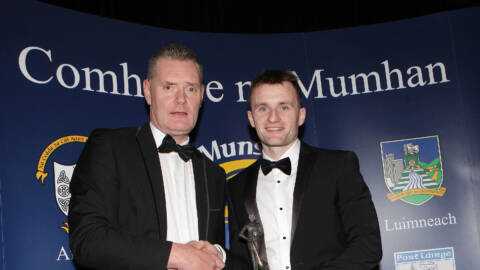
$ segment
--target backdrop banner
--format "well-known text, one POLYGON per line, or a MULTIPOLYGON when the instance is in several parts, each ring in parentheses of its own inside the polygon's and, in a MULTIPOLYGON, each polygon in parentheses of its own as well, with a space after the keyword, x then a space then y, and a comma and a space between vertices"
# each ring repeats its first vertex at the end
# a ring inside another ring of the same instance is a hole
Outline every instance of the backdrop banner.
POLYGON ((148 120, 141 84, 146 75, 148 57, 163 46, 173 42, 187 45, 196 51, 205 67, 205 100, 193 139, 197 148, 223 167, 230 178, 259 157, 260 150, 247 120, 247 98, 252 78, 265 69, 292 69, 298 76, 305 100, 307 119, 301 131, 303 140, 316 147, 352 150, 358 155, 363 176, 371 191, 378 214, 384 254, 380 270, 441 269, 477 269, 480 264, 479 247, 480 135, 479 83, 480 41, 479 34, 480 8, 473 8, 382 24, 320 32, 257 35, 204 33, 168 30, 123 22, 67 10, 35 1, 20 0, 5 2, 0 12, 2 37, 0 71, 1 76, 0 201, 2 269, 74 269, 68 243, 69 228, 67 223, 70 178, 77 159, 91 131, 98 127, 139 126, 148 120))

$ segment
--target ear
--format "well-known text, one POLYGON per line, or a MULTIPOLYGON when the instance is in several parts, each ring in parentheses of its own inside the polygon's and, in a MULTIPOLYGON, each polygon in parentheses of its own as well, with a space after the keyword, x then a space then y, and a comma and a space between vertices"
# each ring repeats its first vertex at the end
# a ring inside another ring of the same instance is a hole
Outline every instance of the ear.
POLYGON ((248 110, 247 114, 249 122, 250 122, 251 127, 255 128, 255 123, 253 118, 253 114, 252 114, 251 110, 248 110))
POLYGON ((306 109, 305 107, 301 107, 299 110, 298 125, 299 126, 303 125, 306 117, 306 109))
POLYGON ((143 82, 143 90, 145 99, 148 105, 151 105, 151 96, 150 83, 148 79, 145 79, 143 82))

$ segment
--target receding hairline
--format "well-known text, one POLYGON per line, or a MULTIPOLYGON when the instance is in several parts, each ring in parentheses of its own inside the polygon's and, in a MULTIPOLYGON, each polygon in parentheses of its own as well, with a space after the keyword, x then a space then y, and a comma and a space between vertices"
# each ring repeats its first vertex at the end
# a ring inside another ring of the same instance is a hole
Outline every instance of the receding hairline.
POLYGON ((148 69, 147 78, 151 79, 154 75, 158 61, 161 59, 167 59, 185 61, 190 61, 196 65, 200 80, 203 81, 203 68, 197 56, 194 51, 186 46, 172 43, 165 46, 150 57, 148 64, 148 69))
POLYGON ((189 62, 193 64, 194 64, 195 67, 199 76, 199 81, 202 85, 202 80, 203 80, 202 76, 202 72, 201 68, 198 63, 194 61, 189 59, 185 59, 167 56, 165 56, 157 58, 155 62, 149 70, 150 71, 148 77, 147 75, 147 79, 152 79, 155 75, 157 72, 158 65, 161 60, 168 60, 185 62, 189 62))

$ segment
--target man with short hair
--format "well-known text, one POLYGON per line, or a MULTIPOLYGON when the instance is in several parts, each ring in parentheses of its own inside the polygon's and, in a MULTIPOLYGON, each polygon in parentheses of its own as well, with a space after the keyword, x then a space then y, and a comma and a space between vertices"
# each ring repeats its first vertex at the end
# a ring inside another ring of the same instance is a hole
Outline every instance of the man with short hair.
POLYGON ((209 243, 224 244, 224 191, 225 175, 224 171, 189 144, 189 134, 196 124, 204 93, 202 81, 202 68, 195 54, 186 46, 170 44, 150 58, 147 78, 143 83, 145 99, 149 107, 150 122, 142 126, 113 129, 97 129, 92 132, 74 170, 70 187, 72 195, 69 208, 70 245, 76 265, 90 269, 164 269, 168 268, 220 270, 225 266, 220 256, 223 250, 209 243))
POLYGON ((382 255, 380 235, 377 216, 369 190, 360 174, 357 156, 352 152, 320 149, 308 145, 298 140, 298 128, 304 123, 306 116, 306 109, 301 106, 301 95, 296 76, 290 72, 273 70, 262 73, 253 81, 249 96, 248 120, 257 133, 262 146, 262 157, 228 182, 229 212, 231 253, 250 260, 247 242, 237 236, 244 226, 252 227, 252 223, 258 223, 261 231, 257 246, 261 262, 267 262, 270 270, 309 269, 341 269, 345 270, 372 269, 378 265, 382 255))

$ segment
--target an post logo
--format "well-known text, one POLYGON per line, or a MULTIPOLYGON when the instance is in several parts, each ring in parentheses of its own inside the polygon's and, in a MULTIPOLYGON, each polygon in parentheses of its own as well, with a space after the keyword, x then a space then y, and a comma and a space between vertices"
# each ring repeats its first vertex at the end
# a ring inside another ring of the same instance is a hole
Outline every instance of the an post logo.
POLYGON ((445 247, 447 248, 442 248, 423 250, 408 251, 402 252, 398 252, 394 253, 395 266, 395 270, 455 270, 455 260, 454 251, 453 247, 445 247))
POLYGON ((430 136, 428 137, 423 137, 381 142, 381 150, 383 167, 385 184, 390 192, 387 196, 392 202, 400 200, 413 205, 421 205, 425 203, 435 196, 443 196, 446 191, 446 187, 442 187, 443 181, 443 169, 438 136, 430 136))
MULTIPOLYGON (((74 170, 75 164, 70 165, 66 165, 53 161, 54 176, 53 177, 56 202, 59 209, 65 216, 68 216, 68 209, 71 195, 69 191, 70 180, 74 170)), ((45 184, 45 180, 48 175, 45 169, 48 160, 52 153, 63 145, 76 142, 84 143, 88 140, 86 136, 74 135, 62 137, 49 144, 44 150, 39 159, 37 166, 37 171, 35 175, 37 180, 41 181, 42 184, 45 184)), ((60 228, 69 233, 68 223, 66 221, 60 228)))

